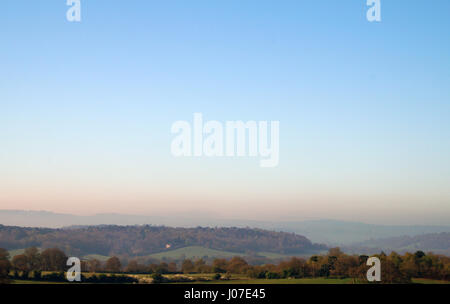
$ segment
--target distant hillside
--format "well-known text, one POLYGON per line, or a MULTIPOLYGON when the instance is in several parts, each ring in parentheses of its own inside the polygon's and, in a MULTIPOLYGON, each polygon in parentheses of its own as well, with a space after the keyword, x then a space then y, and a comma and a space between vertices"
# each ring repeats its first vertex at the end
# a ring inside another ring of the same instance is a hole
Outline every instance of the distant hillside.
POLYGON ((90 216, 83 216, 50 212, 46 211, 5 210, 0 210, 0 224, 8 226, 33 227, 58 228, 77 225, 81 226, 94 225, 140 225, 144 224, 165 225, 169 225, 169 223, 165 223, 163 218, 155 216, 125 215, 121 214, 97 214, 90 216))
POLYGON ((450 255, 450 233, 444 233, 437 233, 412 236, 405 236, 370 240, 354 244, 354 245, 345 247, 344 250, 347 252, 369 253, 374 253, 382 251, 389 253, 394 250, 399 253, 410 252, 414 252, 420 250, 426 252, 432 252, 438 254, 450 255))
POLYGON ((35 246, 41 248, 48 248, 57 247, 69 254, 80 256, 95 254, 107 256, 116 255, 144 256, 190 246, 198 246, 216 250, 245 254, 262 252, 284 254, 296 254, 315 253, 327 249, 325 245, 314 244, 304 236, 288 233, 246 228, 176 228, 157 226, 93 226, 82 228, 59 229, 41 228, 26 228, 0 225, 0 247, 12 250, 35 246))
POLYGON ((325 243, 331 246, 340 245, 346 245, 367 240, 374 239, 445 232, 450 232, 450 226, 393 225, 377 225, 354 222, 322 219, 318 220, 278 221, 274 222, 250 220, 219 219, 209 215, 185 215, 175 214, 166 217, 141 215, 113 214, 98 214, 90 216, 80 216, 42 211, 0 210, 0 224, 11 226, 60 228, 70 226, 109 225, 160 225, 182 227, 195 227, 199 226, 212 227, 248 227, 296 233, 306 237, 314 242, 325 243))
POLYGON ((325 243, 331 246, 350 244, 367 240, 385 238, 405 236, 411 236, 434 233, 446 232, 450 232, 450 226, 402 225, 378 225, 353 222, 330 220, 309 220, 311 221, 287 222, 277 223, 276 230, 280 230, 297 233, 303 235, 316 242, 325 243))

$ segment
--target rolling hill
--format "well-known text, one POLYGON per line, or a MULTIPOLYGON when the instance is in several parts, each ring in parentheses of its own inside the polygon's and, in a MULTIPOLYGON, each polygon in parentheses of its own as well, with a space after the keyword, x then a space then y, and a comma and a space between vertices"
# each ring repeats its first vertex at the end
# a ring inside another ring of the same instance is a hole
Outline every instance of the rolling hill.
POLYGON ((362 242, 356 243, 350 246, 347 246, 343 248, 346 252, 363 253, 371 254, 374 253, 378 253, 381 251, 388 253, 395 251, 399 253, 412 252, 418 251, 431 252, 438 254, 450 255, 450 233, 440 233, 426 234, 414 236, 405 236, 388 238, 374 239, 362 242))
POLYGON ((272 221, 220 219, 213 216, 199 215, 175 214, 163 217, 158 216, 116 214, 98 214, 87 216, 64 214, 42 211, 6 210, 0 210, 0 224, 8 226, 60 228, 71 226, 122 225, 159 225, 191 228, 199 226, 210 227, 248 227, 279 231, 290 232, 302 235, 314 242, 335 246, 349 245, 353 243, 374 239, 407 236, 445 232, 450 232, 450 226, 414 225, 378 225, 354 222, 324 219, 316 220, 272 221))
POLYGON ((125 255, 133 257, 140 256, 147 256, 188 247, 202 247, 218 251, 244 255, 253 253, 258 254, 262 252, 269 254, 293 255, 315 253, 328 249, 325 245, 315 244, 305 237, 293 233, 277 232, 259 229, 241 228, 176 228, 160 226, 95 226, 61 229, 39 228, 28 228, 0 225, 0 247, 10 250, 19 249, 34 246, 41 248, 51 248, 56 247, 76 256, 83 256, 93 254, 105 256, 118 255, 125 255))

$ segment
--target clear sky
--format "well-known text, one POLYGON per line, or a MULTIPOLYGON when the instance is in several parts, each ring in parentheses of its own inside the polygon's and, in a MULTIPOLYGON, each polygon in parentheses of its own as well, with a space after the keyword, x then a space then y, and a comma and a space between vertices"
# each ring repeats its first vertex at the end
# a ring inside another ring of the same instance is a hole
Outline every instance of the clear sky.
POLYGON ((367 22, 365 0, 336 1, 332 0, 284 1, 251 0, 133 1, 82 0, 82 22, 72 23, 66 21, 66 0, 2 0, 0 4, 0 209, 24 209, 87 214, 110 212, 137 214, 206 214, 220 217, 276 220, 285 219, 330 218, 380 223, 450 224, 450 0, 425 1, 381 0, 382 22, 367 22), (171 126, 175 120, 192 120, 194 112, 202 112, 205 120, 280 120, 280 162, 277 168, 260 168, 255 158, 175 158, 170 154, 171 126))

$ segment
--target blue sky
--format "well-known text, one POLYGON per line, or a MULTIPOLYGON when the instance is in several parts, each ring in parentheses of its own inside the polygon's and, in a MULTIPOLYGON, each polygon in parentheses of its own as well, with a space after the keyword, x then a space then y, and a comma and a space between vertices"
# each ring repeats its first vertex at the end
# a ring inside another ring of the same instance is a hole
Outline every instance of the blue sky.
POLYGON ((272 219, 333 218, 382 223, 450 223, 450 15, 450 1, 382 1, 382 23, 368 23, 365 0, 333 1, 130 1, 82 0, 82 23, 69 23, 65 18, 67 7, 64 0, 33 1, 7 0, 0 3, 0 203, 6 209, 28 209, 78 213, 115 212, 157 214, 208 212, 217 216, 272 219), (170 125, 177 120, 192 120, 193 112, 202 112, 206 120, 280 120, 280 166, 261 170, 256 159, 207 159, 173 158, 170 152, 170 125))

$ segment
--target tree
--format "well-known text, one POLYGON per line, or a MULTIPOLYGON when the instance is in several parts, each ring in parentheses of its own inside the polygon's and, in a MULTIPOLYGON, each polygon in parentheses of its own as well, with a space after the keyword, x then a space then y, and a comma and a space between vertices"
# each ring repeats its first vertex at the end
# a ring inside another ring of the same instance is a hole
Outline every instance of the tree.
POLYGON ((120 272, 121 268, 121 264, 119 258, 115 256, 113 256, 107 260, 105 265, 106 271, 111 272, 120 272))
POLYGON ((101 263, 100 261, 96 259, 93 259, 88 261, 88 268, 89 272, 93 273, 98 272, 101 270, 101 263))
POLYGON ((334 264, 334 268, 331 273, 333 276, 344 277, 351 277, 349 276, 355 277, 354 274, 355 276, 354 270, 359 268, 360 265, 358 256, 354 256, 342 255, 338 257, 334 264))
POLYGON ((30 248, 25 249, 24 255, 27 257, 29 267, 31 271, 36 271, 41 270, 41 257, 38 248, 34 247, 30 247, 30 248))
POLYGON ((419 250, 420 251, 415 252, 415 254, 414 254, 416 259, 419 260, 426 255, 424 252, 419 250))
POLYGON ((9 273, 12 267, 10 262, 9 261, 9 253, 6 249, 0 248, 0 284, 10 283, 9 277, 9 273))
POLYGON ((195 272, 201 273, 206 272, 207 268, 208 268, 205 261, 202 259, 197 259, 194 264, 195 268, 195 272))
POLYGON ((139 272, 141 268, 137 261, 138 260, 130 260, 128 264, 126 268, 125 267, 125 272, 132 273, 137 273, 139 272))
POLYGON ((387 258, 382 261, 381 265, 382 281, 385 283, 410 283, 410 277, 401 272, 401 270, 391 258, 387 258))
POLYGON ((64 271, 66 267, 67 257, 65 253, 61 250, 57 248, 50 248, 52 249, 47 249, 42 252, 41 256, 42 266, 42 270, 47 271, 64 271))
POLYGON ((330 273, 330 266, 327 264, 322 264, 319 270, 319 276, 324 277, 329 277, 330 273))
POLYGON ((213 262, 213 272, 220 273, 224 273, 227 271, 228 265, 228 261, 225 259, 215 259, 213 262))
POLYGON ((280 275, 278 273, 274 272, 267 272, 266 275, 266 279, 279 279, 280 277, 280 275))
POLYGON ((162 274, 168 273, 169 271, 169 267, 167 263, 163 262, 161 262, 156 268, 156 272, 162 274))
POLYGON ((316 264, 318 263, 319 259, 319 257, 317 256, 311 256, 309 260, 309 262, 312 267, 312 274, 314 278, 316 275, 316 264))
POLYGON ((182 263, 182 265, 181 269, 183 273, 190 273, 194 272, 195 268, 195 266, 193 262, 189 259, 185 259, 182 263))
POLYGON ((248 264, 243 258, 239 257, 233 257, 229 262, 228 264, 227 271, 231 273, 245 273, 247 270, 249 265, 248 264))
POLYGON ((9 252, 6 249, 2 248, 0 248, 0 260, 9 260, 10 254, 9 256, 9 252))
POLYGON ((155 273, 151 275, 152 279, 152 283, 156 284, 161 283, 162 283, 166 280, 165 279, 160 273, 155 273))
POLYGON ((177 264, 174 262, 170 262, 168 265, 168 272, 171 273, 176 273, 177 271, 177 264))
POLYGON ((329 256, 333 256, 338 257, 342 255, 343 253, 340 248, 341 247, 337 247, 333 248, 330 248, 328 254, 329 256))
POLYGON ((422 251, 416 251, 414 255, 414 261, 416 265, 417 269, 417 274, 420 278, 422 275, 422 263, 424 259, 425 256, 426 258, 426 254, 422 251))
POLYGON ((418 268, 415 259, 415 255, 414 255, 410 253, 406 253, 403 258, 403 262, 402 262, 400 267, 401 271, 407 275, 409 277, 416 277, 418 273, 418 268))
POLYGON ((290 261, 285 262, 281 262, 278 266, 278 272, 282 273, 284 278, 293 277, 305 277, 308 273, 305 261, 303 259, 299 259, 299 258, 294 257, 289 260, 290 261))
POLYGON ((23 254, 21 254, 13 257, 12 262, 12 264, 15 270, 28 274, 30 270, 27 256, 23 254))

